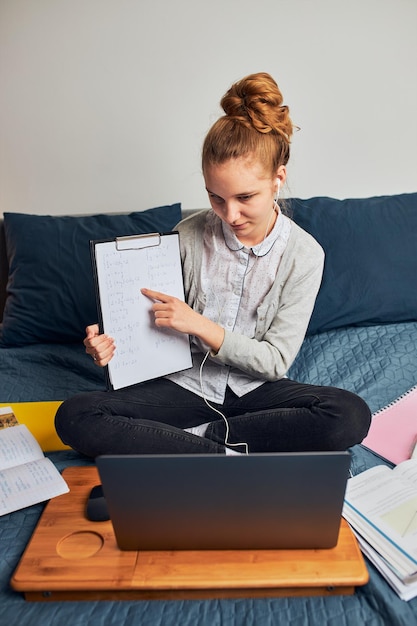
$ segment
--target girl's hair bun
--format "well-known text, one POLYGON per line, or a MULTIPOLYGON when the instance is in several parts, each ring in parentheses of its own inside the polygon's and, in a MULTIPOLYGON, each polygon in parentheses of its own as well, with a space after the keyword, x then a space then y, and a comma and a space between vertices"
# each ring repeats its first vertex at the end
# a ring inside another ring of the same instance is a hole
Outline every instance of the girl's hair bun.
POLYGON ((278 134, 289 143, 293 132, 293 125, 289 113, 289 108, 283 104, 283 96, 275 80, 267 73, 258 73, 250 75, 235 83, 222 98, 221 105, 227 116, 234 118, 246 126, 251 127, 261 133, 273 133, 278 134))

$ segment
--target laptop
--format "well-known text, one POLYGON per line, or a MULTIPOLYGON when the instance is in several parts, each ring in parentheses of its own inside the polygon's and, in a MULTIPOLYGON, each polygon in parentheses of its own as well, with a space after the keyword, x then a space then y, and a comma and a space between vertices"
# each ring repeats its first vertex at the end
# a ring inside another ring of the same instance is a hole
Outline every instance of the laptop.
POLYGON ((279 549, 315 549, 332 548, 337 544, 343 503, 350 464, 350 454, 346 452, 289 453, 236 455, 105 455, 97 457, 96 461, 108 510, 118 546, 122 550, 244 550, 279 549))

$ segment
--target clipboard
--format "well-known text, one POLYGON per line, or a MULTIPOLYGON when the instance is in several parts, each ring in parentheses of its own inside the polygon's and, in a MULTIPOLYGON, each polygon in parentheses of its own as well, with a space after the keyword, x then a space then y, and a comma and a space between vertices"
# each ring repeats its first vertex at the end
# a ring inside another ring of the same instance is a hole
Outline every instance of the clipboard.
POLYGON ((145 287, 185 300, 178 231, 166 233, 151 233, 104 240, 92 240, 90 244, 100 330, 115 339, 116 351, 112 359, 105 368, 107 389, 115 390, 190 368, 192 364, 189 336, 169 329, 155 327, 151 301, 139 291, 145 287))

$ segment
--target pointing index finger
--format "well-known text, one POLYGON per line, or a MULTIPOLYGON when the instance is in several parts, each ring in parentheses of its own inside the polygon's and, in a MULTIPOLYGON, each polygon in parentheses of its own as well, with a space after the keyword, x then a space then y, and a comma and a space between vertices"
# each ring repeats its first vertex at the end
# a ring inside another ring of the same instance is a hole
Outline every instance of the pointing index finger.
POLYGON ((170 297, 166 294, 156 291, 145 288, 142 288, 141 291, 142 294, 151 299, 156 300, 163 302, 166 302, 169 298, 170 297))

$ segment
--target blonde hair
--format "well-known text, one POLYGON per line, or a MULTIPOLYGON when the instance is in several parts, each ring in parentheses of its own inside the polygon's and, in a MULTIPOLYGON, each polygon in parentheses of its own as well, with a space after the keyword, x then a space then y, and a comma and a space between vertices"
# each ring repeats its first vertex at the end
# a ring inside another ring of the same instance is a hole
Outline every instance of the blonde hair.
POLYGON ((225 113, 210 129, 203 144, 202 155, 203 172, 207 166, 221 164, 231 159, 249 157, 258 158, 267 172, 274 176, 279 166, 287 164, 290 154, 290 144, 293 128, 288 106, 283 105, 283 96, 274 79, 267 73, 252 74, 233 84, 221 100, 221 105, 225 113))

